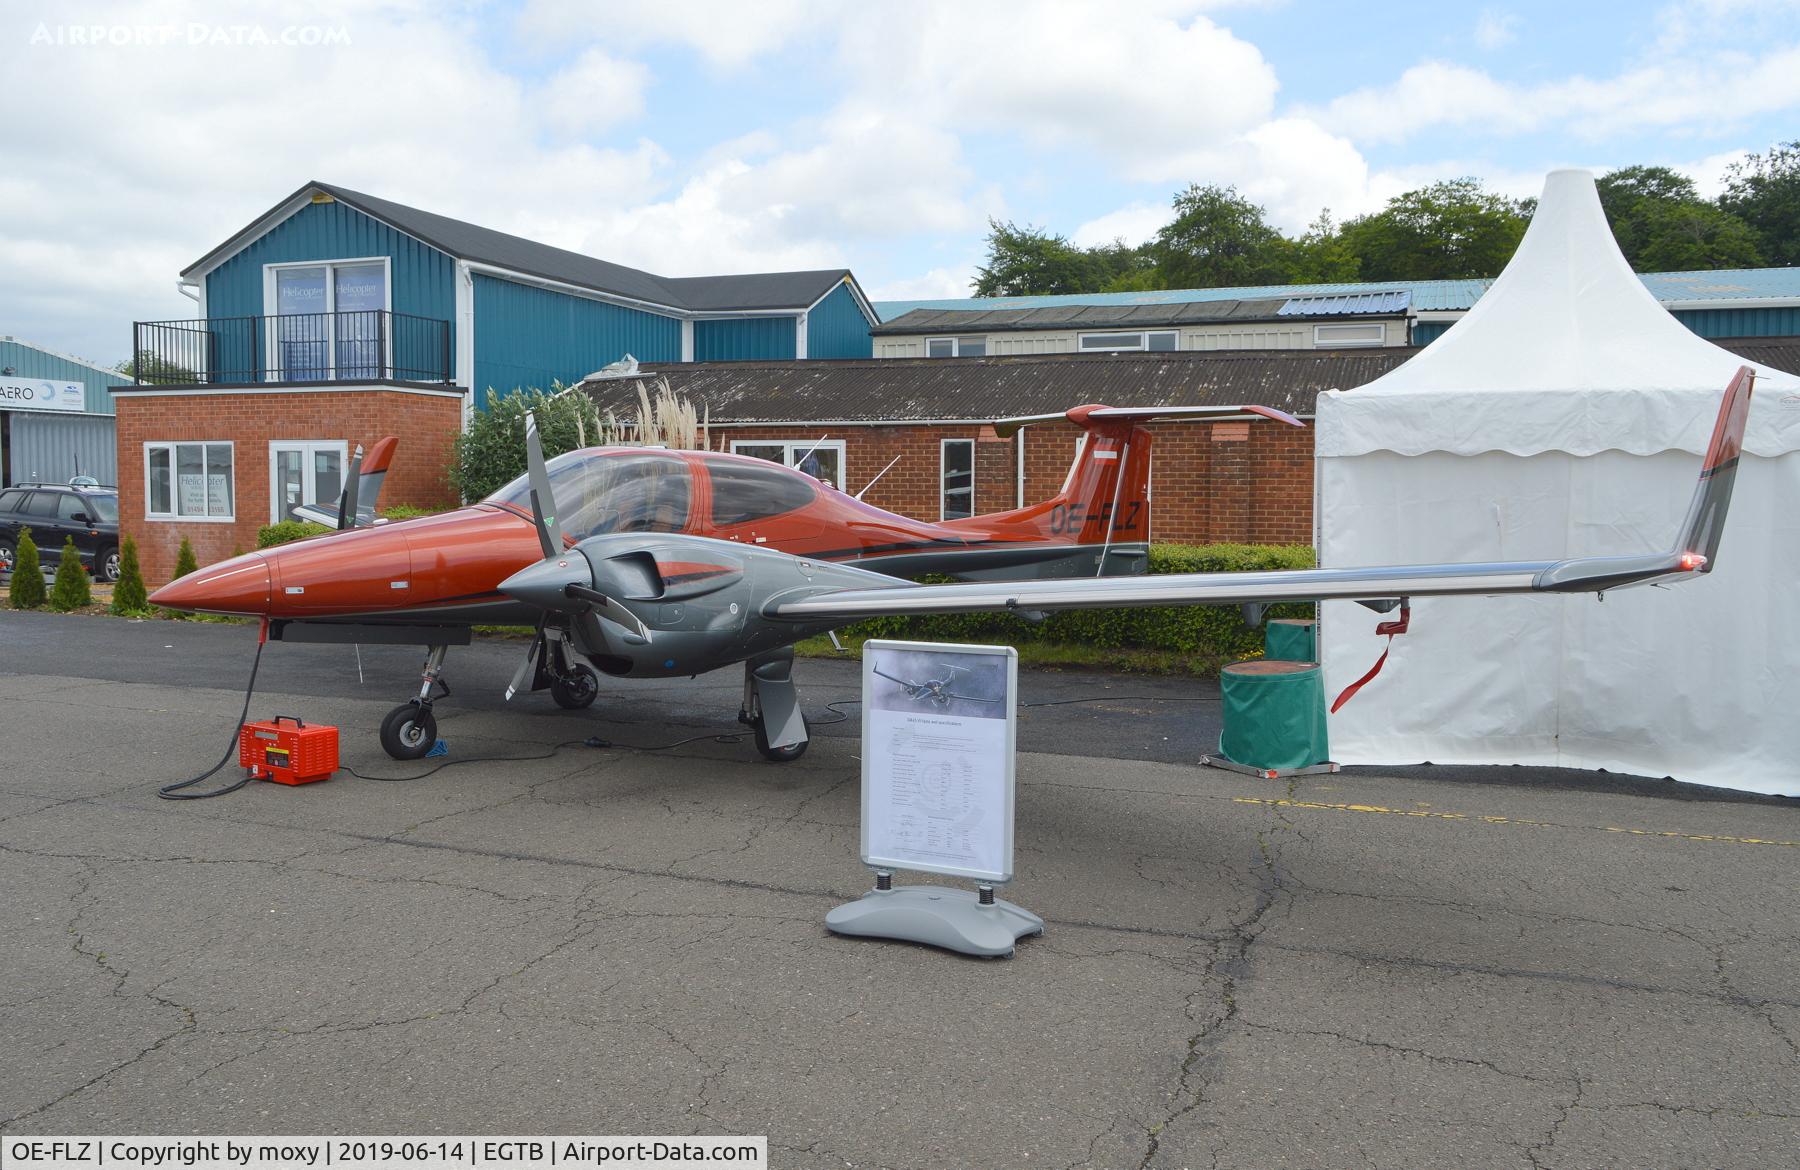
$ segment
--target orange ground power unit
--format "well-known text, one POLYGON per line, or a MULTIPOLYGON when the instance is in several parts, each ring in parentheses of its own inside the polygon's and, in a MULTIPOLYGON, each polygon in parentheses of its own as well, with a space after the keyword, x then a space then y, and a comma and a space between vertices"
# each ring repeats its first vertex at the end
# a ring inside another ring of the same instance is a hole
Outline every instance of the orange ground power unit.
POLYGON ((267 721, 247 723, 241 726, 239 742, 239 764, 264 779, 288 785, 303 784, 330 778, 339 767, 339 731, 335 726, 308 725, 294 716, 277 716, 267 721))

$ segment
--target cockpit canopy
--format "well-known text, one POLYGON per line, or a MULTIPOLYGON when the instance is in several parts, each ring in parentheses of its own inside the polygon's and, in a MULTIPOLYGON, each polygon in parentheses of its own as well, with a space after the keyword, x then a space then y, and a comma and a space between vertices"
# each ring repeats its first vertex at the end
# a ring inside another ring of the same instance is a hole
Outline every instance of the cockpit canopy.
MULTIPOLYGON (((566 453, 546 462, 563 532, 576 540, 602 534, 640 532, 674 532, 686 529, 694 500, 693 465, 681 457, 648 451, 591 449, 566 453)), ((701 518, 701 528, 730 528, 802 509, 818 498, 818 481, 779 465, 723 454, 705 457, 711 500, 710 516, 701 518)), ((529 476, 521 476, 492 495, 484 502, 509 505, 530 513, 529 476)))
MULTIPOLYGON (((597 452, 589 450, 569 452, 549 460, 546 466, 556 503, 545 502, 546 511, 558 509, 562 531, 577 540, 600 534, 640 532, 675 532, 686 528, 692 498, 691 469, 684 460, 670 455, 645 452, 597 452)), ((485 502, 510 505, 531 513, 529 476, 524 474, 487 498, 485 502)))

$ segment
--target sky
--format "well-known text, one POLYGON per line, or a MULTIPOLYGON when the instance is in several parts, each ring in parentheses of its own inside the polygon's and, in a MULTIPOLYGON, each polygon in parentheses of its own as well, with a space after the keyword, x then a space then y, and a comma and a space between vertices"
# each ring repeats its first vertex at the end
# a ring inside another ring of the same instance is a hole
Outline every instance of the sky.
POLYGON ((312 178, 670 276, 848 266, 874 299, 966 296, 991 219, 1044 226, 1084 244, 1145 239, 1165 220, 1171 196, 1191 182, 1235 185, 1293 234, 1327 208, 1339 219, 1377 209, 1395 193, 1465 175, 1511 195, 1535 194, 1549 168, 1663 164, 1685 171, 1713 195, 1736 158, 1800 136, 1800 0, 1359 5, 1313 0, 733 0, 371 0, 81 3, 11 0, 0 11, 6 96, 0 111, 0 332, 110 364, 129 355, 132 320, 194 317, 198 307, 175 289, 179 271, 312 178))

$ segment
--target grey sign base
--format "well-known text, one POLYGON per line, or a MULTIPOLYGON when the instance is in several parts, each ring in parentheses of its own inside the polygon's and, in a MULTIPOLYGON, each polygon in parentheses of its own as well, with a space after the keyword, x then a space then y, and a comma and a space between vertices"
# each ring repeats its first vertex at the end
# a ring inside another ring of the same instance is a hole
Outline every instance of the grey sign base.
POLYGON ((1011 957, 1017 938, 1043 933, 1043 919, 1010 902, 998 899, 983 906, 975 892, 945 886, 919 885, 872 890, 861 898, 834 908, 826 915, 827 928, 837 934, 917 942, 979 957, 1011 957))

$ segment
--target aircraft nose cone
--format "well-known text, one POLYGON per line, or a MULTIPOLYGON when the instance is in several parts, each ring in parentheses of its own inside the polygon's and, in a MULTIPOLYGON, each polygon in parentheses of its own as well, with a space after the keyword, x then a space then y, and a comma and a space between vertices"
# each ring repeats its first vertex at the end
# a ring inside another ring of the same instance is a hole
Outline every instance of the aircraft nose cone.
POLYGON ((150 595, 150 604, 176 610, 255 615, 266 615, 270 609, 271 579, 268 563, 261 554, 250 553, 205 567, 167 584, 150 595))
POLYGON ((502 592, 524 603, 548 610, 568 610, 570 603, 564 591, 567 585, 573 584, 592 587, 592 569, 583 555, 571 551, 559 557, 540 561, 510 576, 499 585, 502 592))

